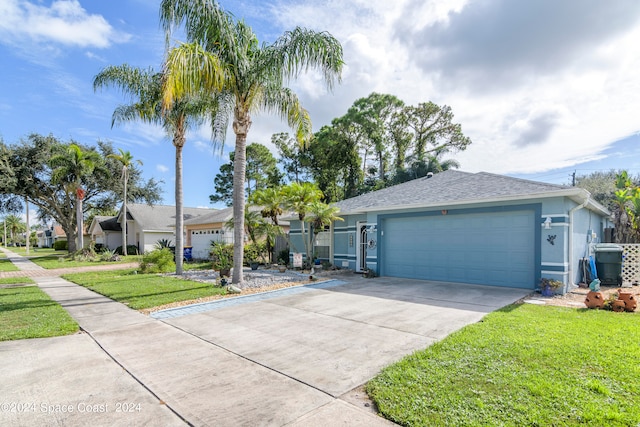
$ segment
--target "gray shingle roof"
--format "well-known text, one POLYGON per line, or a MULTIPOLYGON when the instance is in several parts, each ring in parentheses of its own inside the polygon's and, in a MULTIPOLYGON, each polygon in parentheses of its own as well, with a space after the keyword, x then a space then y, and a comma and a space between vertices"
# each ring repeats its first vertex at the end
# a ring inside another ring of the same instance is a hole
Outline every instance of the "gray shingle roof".
POLYGON ((436 174, 432 178, 425 177, 341 201, 335 204, 343 214, 411 207, 431 206, 480 202, 489 202, 493 200, 502 200, 510 198, 519 198, 552 196, 572 192, 577 193, 582 190, 571 187, 526 180, 483 172, 471 173, 453 170, 449 170, 436 174))
MULTIPOLYGON (((138 204, 128 204, 127 207, 128 214, 140 224, 144 230, 151 230, 158 231, 163 230, 170 231, 175 228, 175 206, 138 204)), ((200 216, 212 213, 218 211, 207 208, 192 208, 184 207, 183 212, 184 222, 200 216)))
MULTIPOLYGON (((233 218, 233 207, 229 207, 223 209, 208 213, 189 220, 185 220, 185 226, 190 225, 198 225, 220 223, 225 223, 233 218)), ((250 206, 250 211, 261 211, 262 208, 258 206, 250 206)), ((280 220, 280 225, 288 225, 288 221, 280 220)), ((287 216, 284 215, 280 217, 287 216)))
POLYGON ((185 225, 207 224, 216 223, 224 223, 233 217, 233 208, 231 207, 218 210, 209 212, 205 214, 185 221, 185 225))
POLYGON ((100 218, 99 222, 100 226, 103 231, 116 231, 121 232, 122 230, 120 223, 117 221, 117 217, 104 217, 100 216, 102 217, 97 217, 95 218, 100 218))

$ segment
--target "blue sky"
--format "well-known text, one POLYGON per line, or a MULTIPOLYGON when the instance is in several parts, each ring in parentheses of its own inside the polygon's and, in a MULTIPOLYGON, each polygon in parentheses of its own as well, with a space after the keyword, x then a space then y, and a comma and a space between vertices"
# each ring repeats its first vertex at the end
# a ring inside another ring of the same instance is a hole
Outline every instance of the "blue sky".
MULTIPOLYGON (((251 24, 262 41, 271 42, 285 30, 300 26, 332 32, 343 44, 346 65, 342 84, 327 93, 316 74, 305 75, 292 84, 312 118, 315 130, 344 114, 353 101, 374 91, 396 95, 408 104, 431 101, 452 106, 456 119, 473 142, 466 151, 455 155, 463 170, 499 173, 565 184, 574 170, 580 175, 596 170, 622 168, 640 174, 640 2, 633 0, 538 0, 530 3, 507 0, 399 0, 229 1, 220 1, 224 8, 251 24)), ((174 204, 174 148, 160 129, 137 122, 111 129, 111 114, 116 106, 128 100, 115 90, 92 91, 92 80, 103 66, 124 64, 160 68, 165 45, 158 19, 159 0, 41 0, 0 0, 0 82, 0 137, 11 144, 34 132, 91 144, 100 139, 112 141, 115 147, 127 150, 143 162, 144 176, 164 180, 164 204, 174 204)), ((189 133, 184 153, 185 206, 208 207, 214 178, 234 141, 230 131, 223 156, 213 152, 207 127, 189 133)), ((255 116, 248 140, 269 145, 271 134, 289 130, 275 116, 255 116)))

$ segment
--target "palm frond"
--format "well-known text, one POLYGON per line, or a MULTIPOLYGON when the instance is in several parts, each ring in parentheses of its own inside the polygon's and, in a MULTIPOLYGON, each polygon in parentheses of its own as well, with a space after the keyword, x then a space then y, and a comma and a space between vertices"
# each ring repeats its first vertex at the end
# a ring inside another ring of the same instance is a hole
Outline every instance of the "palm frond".
POLYGON ((264 48, 265 54, 263 58, 265 67, 271 67, 282 72, 287 79, 297 77, 300 73, 315 69, 321 72, 327 86, 331 90, 336 82, 340 83, 342 68, 344 64, 342 46, 329 32, 318 32, 300 27, 298 27, 291 31, 287 31, 270 46, 264 48))

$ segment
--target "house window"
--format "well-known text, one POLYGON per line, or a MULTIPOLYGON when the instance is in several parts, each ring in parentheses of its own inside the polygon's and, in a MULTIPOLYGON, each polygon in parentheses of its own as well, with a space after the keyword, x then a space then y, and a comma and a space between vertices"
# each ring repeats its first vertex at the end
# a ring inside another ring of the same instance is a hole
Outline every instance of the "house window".
POLYGON ((330 241, 331 243, 330 233, 327 229, 326 231, 319 232, 316 237, 314 241, 314 254, 317 258, 324 259, 329 259, 330 253, 330 241))

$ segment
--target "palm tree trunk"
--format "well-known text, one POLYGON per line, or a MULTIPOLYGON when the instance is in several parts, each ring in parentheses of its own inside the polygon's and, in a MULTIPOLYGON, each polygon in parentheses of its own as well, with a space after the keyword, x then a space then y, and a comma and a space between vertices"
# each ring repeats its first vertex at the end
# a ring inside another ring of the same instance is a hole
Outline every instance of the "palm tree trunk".
POLYGON ((127 175, 126 168, 123 175, 124 181, 124 185, 123 211, 122 234, 122 241, 123 255, 128 255, 127 248, 127 175))
POLYGON ((244 228, 245 193, 244 187, 246 172, 246 138, 251 122, 248 112, 244 114, 236 110, 233 126, 236 138, 234 157, 233 194, 234 241, 234 249, 233 266, 232 283, 240 285, 243 281, 243 270, 244 228))
POLYGON ((82 250, 84 246, 83 243, 83 202, 82 198, 79 193, 77 196, 77 210, 76 214, 77 228, 77 239, 78 245, 77 250, 82 250))
POLYGON ((234 238, 234 250, 232 283, 239 284, 243 282, 243 258, 244 236, 244 226, 245 194, 244 190, 245 172, 246 150, 246 134, 238 134, 236 140, 234 158, 233 195, 234 238))
POLYGON ((184 249, 183 238, 183 183, 182 150, 183 144, 178 142, 174 144, 176 148, 176 162, 175 166, 176 172, 175 192, 176 212, 175 235, 176 242, 175 251, 176 275, 183 275, 183 253, 184 249))

